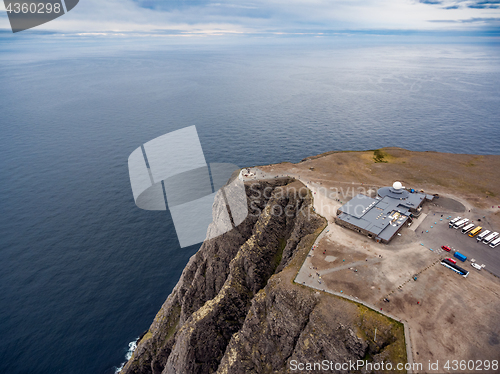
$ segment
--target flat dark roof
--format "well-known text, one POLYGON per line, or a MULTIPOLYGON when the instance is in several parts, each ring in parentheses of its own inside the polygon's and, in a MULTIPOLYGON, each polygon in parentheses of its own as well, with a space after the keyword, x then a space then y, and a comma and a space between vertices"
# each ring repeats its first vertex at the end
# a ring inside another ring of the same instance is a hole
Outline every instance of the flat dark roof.
POLYGON ((378 190, 383 194, 379 198, 375 199, 361 194, 356 195, 354 198, 339 208, 340 213, 337 218, 369 232, 375 236, 387 241, 391 239, 404 223, 408 220, 410 209, 416 209, 426 197, 426 194, 416 193, 409 193, 407 190, 393 194, 392 187, 385 187, 378 190))

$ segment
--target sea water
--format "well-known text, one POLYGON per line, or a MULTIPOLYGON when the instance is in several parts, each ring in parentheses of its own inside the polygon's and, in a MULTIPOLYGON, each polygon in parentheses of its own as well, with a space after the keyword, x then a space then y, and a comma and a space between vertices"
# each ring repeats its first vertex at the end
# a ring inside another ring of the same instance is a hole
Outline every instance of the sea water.
POLYGON ((207 162, 230 162, 243 167, 285 161, 297 162, 306 157, 332 150, 363 150, 389 146, 457 153, 499 154, 500 49, 487 45, 448 44, 444 45, 345 43, 292 41, 211 43, 135 42, 47 36, 0 37, 0 273, 0 373, 113 373, 133 350, 136 339, 146 330, 179 277, 190 256, 198 250, 199 245, 180 249, 169 213, 145 211, 135 207, 128 175, 127 158, 134 149, 157 136, 196 124, 207 162))

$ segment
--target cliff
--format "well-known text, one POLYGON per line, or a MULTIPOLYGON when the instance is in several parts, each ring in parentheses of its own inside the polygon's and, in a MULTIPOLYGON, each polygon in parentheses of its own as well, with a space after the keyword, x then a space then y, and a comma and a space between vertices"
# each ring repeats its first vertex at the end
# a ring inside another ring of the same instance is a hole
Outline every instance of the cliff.
MULTIPOLYGON (((375 362, 389 359, 405 360, 402 325, 354 303, 295 284, 293 280, 317 235, 325 226, 325 220, 313 212, 311 195, 302 184, 292 179, 284 178, 246 185, 249 214, 243 223, 230 232, 204 243, 185 268, 178 283, 158 313, 148 331, 141 339, 136 350, 121 372, 126 374, 165 373, 290 373, 290 361, 305 362, 319 362, 324 359, 339 363, 364 359, 375 362), (374 326, 378 326, 377 343, 368 337, 374 326)), ((214 218, 221 207, 220 201, 214 205, 214 218)))

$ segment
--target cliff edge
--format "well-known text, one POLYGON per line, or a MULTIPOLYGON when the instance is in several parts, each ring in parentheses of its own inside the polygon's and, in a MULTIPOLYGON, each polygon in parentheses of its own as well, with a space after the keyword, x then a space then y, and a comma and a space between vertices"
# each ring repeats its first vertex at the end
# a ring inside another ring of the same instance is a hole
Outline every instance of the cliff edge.
MULTIPOLYGON (((255 373, 292 373, 294 364, 328 361, 334 364, 360 360, 367 362, 396 361, 405 363, 406 357, 402 325, 360 305, 293 283, 294 278, 316 237, 326 225, 325 220, 314 212, 310 193, 303 184, 289 177, 245 185, 248 199, 249 214, 243 223, 223 235, 203 243, 199 251, 190 259, 174 289, 163 305, 146 334, 142 337, 133 355, 121 372, 128 374, 255 373), (374 326, 378 328, 376 343, 371 337, 374 326)), ((214 204, 214 218, 223 204, 220 200, 214 204)))

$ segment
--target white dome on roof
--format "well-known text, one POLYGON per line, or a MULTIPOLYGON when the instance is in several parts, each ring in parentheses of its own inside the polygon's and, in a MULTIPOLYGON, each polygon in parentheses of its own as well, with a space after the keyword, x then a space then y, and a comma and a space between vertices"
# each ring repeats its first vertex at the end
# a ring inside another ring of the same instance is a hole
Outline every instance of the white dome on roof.
POLYGON ((403 187, 401 182, 397 181, 393 183, 393 188, 396 190, 401 190, 403 187))

